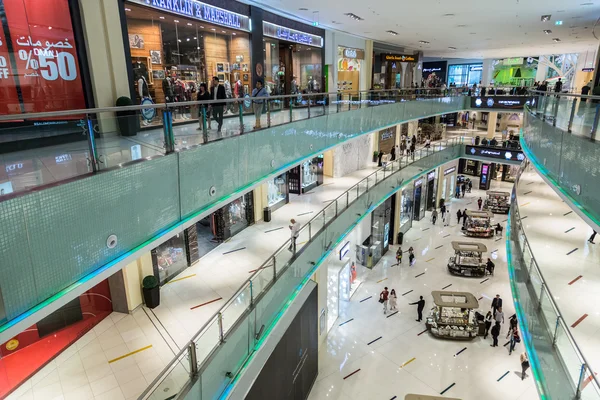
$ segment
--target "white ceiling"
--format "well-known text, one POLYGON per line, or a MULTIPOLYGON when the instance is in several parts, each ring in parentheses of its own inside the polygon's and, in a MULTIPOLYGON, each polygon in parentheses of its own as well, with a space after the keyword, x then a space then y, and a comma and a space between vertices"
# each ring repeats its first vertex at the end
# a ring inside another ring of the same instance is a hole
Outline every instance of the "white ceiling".
MULTIPOLYGON (((281 14, 307 22, 318 20, 320 27, 342 31, 366 38, 423 51, 427 57, 477 58, 499 58, 517 56, 533 56, 549 54, 575 53, 589 51, 593 54, 598 48, 599 42, 592 33, 600 15, 600 0, 509 0, 503 1, 481 0, 303 0, 246 0, 252 3, 276 10, 281 14), (343 14, 352 13, 362 17, 364 21, 356 21, 343 14), (549 22, 540 22, 543 14, 552 14, 549 22), (562 27, 554 25, 557 20, 563 21, 562 27), (544 34, 543 29, 553 30, 550 35, 544 34), (388 30, 398 32, 397 36, 389 35, 388 30), (554 43, 552 38, 560 38, 562 42, 554 43), (419 44, 420 40, 428 41, 430 44, 419 44)), ((600 25, 596 29, 596 36, 600 37, 600 25)))

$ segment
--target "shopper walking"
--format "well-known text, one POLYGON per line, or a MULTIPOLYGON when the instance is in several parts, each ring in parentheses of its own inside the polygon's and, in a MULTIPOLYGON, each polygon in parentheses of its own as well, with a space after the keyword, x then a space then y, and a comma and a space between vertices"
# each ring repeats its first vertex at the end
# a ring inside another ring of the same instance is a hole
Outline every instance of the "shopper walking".
POLYGON ((442 203, 441 207, 440 208, 440 212, 443 220, 445 220, 446 209, 446 205, 442 203))
POLYGON ((268 93, 265 89, 261 80, 257 80, 256 85, 252 92, 253 102, 253 109, 255 117, 255 122, 254 129, 261 129, 261 118, 263 110, 265 106, 265 102, 268 101, 263 97, 269 97, 268 93))
POLYGON ((396 257, 397 265, 400 265, 402 261, 402 249, 403 248, 399 247, 396 253, 396 257))
POLYGON ((460 209, 458 209, 457 214, 457 223, 460 224, 460 221, 462 217, 462 213, 460 209))
POLYGON ((464 183, 462 183, 461 186, 462 197, 464 198, 465 196, 466 188, 466 184, 464 183))
POLYGON ((489 257, 487 260, 486 266, 486 270, 487 270, 489 274, 493 276, 495 267, 495 265, 489 257))
POLYGON ((412 266, 414 263, 415 259, 414 250, 412 246, 411 246, 408 251, 409 253, 409 266, 412 266))
POLYGON ((455 196, 457 199, 460 198, 460 183, 457 182, 455 192, 455 196))
POLYGON ((589 243, 595 244, 594 239, 597 233, 594 229, 593 232, 593 233, 588 240, 589 243))
POLYGON ((492 325, 493 316, 491 311, 488 311, 485 317, 485 328, 484 339, 486 339, 488 335, 490 329, 492 325))
POLYGON ((389 301, 390 311, 395 310, 397 310, 397 297, 396 293, 394 289, 392 289, 389 295, 389 301))
POLYGON ((299 223, 294 219, 292 218, 290 221, 289 229, 290 229, 291 238, 291 242, 289 248, 287 249, 293 253, 296 253, 296 241, 299 235, 299 231, 300 227, 299 223))
MULTIPOLYGON (((227 98, 225 88, 219 81, 218 77, 214 76, 212 81, 213 83, 211 94, 211 100, 224 100, 227 98)), ((223 120, 224 107, 226 103, 223 102, 213 103, 212 107, 213 115, 218 125, 217 129, 220 134, 222 128, 223 120)))
POLYGON ((521 341, 517 326, 515 326, 507 336, 507 339, 510 335, 509 355, 511 355, 515 348, 516 344, 521 342, 519 341, 521 341))
POLYGON ((526 352, 522 352, 520 356, 520 360, 522 369, 522 379, 523 381, 526 376, 526 372, 529 368, 530 366, 528 358, 526 352))
POLYGON ((432 212, 432 224, 435 225, 437 219, 438 213, 436 209, 434 208, 432 212))
POLYGON ((501 299, 499 294, 498 293, 492 301, 491 307, 493 312, 493 314, 494 316, 498 308, 502 307, 502 303, 503 303, 502 299, 501 299))
POLYGON ((503 324, 504 322, 504 314, 502 310, 502 307, 500 307, 495 311, 494 316, 494 318, 496 322, 503 324))
POLYGON ((468 192, 471 193, 472 189, 472 182, 470 179, 468 182, 468 192))
POLYGON ((501 223, 497 223, 496 228, 495 226, 495 230, 496 236, 501 236, 503 229, 503 227, 499 224, 501 223))
POLYGON ((481 197, 479 197, 478 201, 477 199, 478 208, 481 212, 483 201, 481 197))
POLYGON ((423 321, 422 320, 422 312, 424 308, 425 304, 425 299, 424 301, 423 296, 420 296, 420 300, 416 302, 412 303, 409 303, 409 305, 417 305, 417 313, 418 317, 416 321, 419 322, 423 321))
MULTIPOLYGON (((198 114, 199 126, 197 130, 204 130, 204 117, 206 117, 208 124, 208 129, 210 129, 210 110, 208 109, 208 105, 204 104, 200 104, 198 108, 198 114)), ((199 90, 197 96, 197 101, 210 101, 211 99, 210 95, 207 90, 207 86, 206 83, 200 83, 199 90)))
POLYGON ((394 146, 391 148, 390 157, 390 161, 395 161, 396 157, 396 146, 394 146))
POLYGON ((493 347, 497 347, 498 345, 498 337, 500 333, 500 324, 499 322, 495 322, 495 323, 491 330, 491 334, 493 339, 493 344, 489 346, 493 347))
POLYGON ((413 141, 410 146, 410 153, 413 160, 414 160, 415 153, 416 147, 415 142, 413 141))
POLYGON ((382 167, 382 160, 384 153, 381 149, 378 154, 378 167, 382 167))
POLYGON ((465 207, 463 214, 462 213, 463 221, 463 227, 467 228, 466 227, 467 217, 467 210, 465 207))
POLYGON ((562 91, 563 83, 560 77, 557 82, 555 84, 554 89, 555 93, 561 93, 562 91))
POLYGON ((383 311, 385 315, 387 312, 388 303, 389 297, 389 292, 387 287, 385 287, 383 291, 380 294, 379 302, 383 304, 383 311))

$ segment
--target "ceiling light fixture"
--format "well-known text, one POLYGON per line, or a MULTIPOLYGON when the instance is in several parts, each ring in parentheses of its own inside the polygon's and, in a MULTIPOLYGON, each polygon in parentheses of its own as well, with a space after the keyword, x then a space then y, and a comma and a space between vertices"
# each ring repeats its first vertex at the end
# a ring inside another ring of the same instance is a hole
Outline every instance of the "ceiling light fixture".
POLYGON ((397 32, 390 30, 389 30, 385 32, 388 32, 386 33, 393 35, 393 36, 397 36, 398 34, 397 32))
POLYGON ((298 9, 301 11, 308 11, 308 9, 303 7, 298 9))
POLYGON ((194 40, 197 40, 197 37, 193 37, 194 40))
POLYGON ((542 15, 541 18, 541 22, 546 22, 550 20, 551 19, 551 15, 542 15))
POLYGON ((584 6, 590 6, 594 4, 591 2, 585 2, 587 3, 582 3, 579 5, 584 6))
POLYGON ((360 17, 355 14, 351 13, 345 13, 344 15, 354 20, 359 21, 363 21, 364 19, 360 17))
POLYGON ((561 41, 561 39, 557 38, 556 38, 551 39, 555 42, 557 42, 557 43, 561 41))
POLYGON ((422 40, 418 42, 421 44, 430 44, 430 42, 422 40))
POLYGON ((552 32, 551 30, 544 30, 543 32, 548 35, 549 34, 553 33, 552 32))
POLYGON ((187 23, 188 26, 192 26, 194 24, 190 23, 187 23))
POLYGON ((125 8, 125 11, 129 11, 128 12, 132 10, 129 8, 125 8))
POLYGON ((458 49, 455 47, 448 47, 448 49, 454 50, 458 49))
POLYGON ((452 13, 447 13, 449 14, 444 14, 441 16, 446 17, 452 17, 456 15, 452 13))
POLYGON ((160 16, 159 18, 164 20, 166 18, 164 16, 160 16))
POLYGON ((175 23, 179 23, 181 21, 177 20, 174 20, 175 23))
POLYGON ((555 25, 558 26, 562 25, 563 23, 563 21, 561 20, 557 20, 556 22, 555 20, 555 25))

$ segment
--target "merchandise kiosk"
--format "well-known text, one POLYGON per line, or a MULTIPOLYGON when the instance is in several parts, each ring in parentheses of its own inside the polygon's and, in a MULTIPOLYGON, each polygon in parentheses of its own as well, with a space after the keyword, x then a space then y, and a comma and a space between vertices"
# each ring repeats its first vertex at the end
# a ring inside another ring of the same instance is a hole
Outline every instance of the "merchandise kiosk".
POLYGON ((467 217, 466 228, 464 232, 466 236, 475 237, 479 237, 490 238, 494 236, 494 231, 491 225, 491 220, 493 216, 492 212, 488 211, 476 211, 466 210, 467 217))
POLYGON ((426 320, 426 326, 434 337, 462 340, 471 340, 477 336, 479 329, 479 323, 475 320, 474 310, 479 307, 478 301, 473 294, 466 292, 436 291, 432 291, 435 306, 431 309, 431 314, 426 320))
POLYGON ((486 264, 483 260, 483 253, 487 252, 487 247, 483 243, 465 242, 459 242, 453 241, 452 246, 456 254, 448 260, 448 269, 451 274, 465 276, 480 277, 485 276, 486 270, 486 264))
POLYGON ((510 192, 487 191, 486 193, 487 197, 484 204, 483 209, 491 211, 493 213, 508 214, 510 206, 510 192))

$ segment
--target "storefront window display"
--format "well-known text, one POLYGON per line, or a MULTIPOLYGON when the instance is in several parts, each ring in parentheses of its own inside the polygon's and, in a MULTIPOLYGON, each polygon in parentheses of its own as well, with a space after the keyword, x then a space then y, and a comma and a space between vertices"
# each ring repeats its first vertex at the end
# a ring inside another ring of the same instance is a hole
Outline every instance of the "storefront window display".
POLYGON ((288 203, 289 201, 289 190, 287 182, 287 174, 285 173, 278 176, 273 180, 268 182, 268 206, 273 211, 288 203))
MULTIPOLYGON (((280 95, 318 93, 322 91, 323 73, 322 55, 323 37, 283 27, 266 21, 263 23, 264 47, 264 78, 267 89, 271 95, 280 95)), ((294 105, 305 105, 305 100, 299 95, 294 101, 294 105)))
POLYGON ((392 198, 388 198, 385 202, 375 209, 372 214, 371 229, 371 244, 377 247, 377 250, 373 254, 373 266, 376 265, 379 260, 389 249, 393 233, 391 228, 392 220, 392 198))
POLYGON ((400 226, 400 230, 404 235, 412 227, 413 207, 413 201, 414 191, 411 185, 404 187, 401 193, 401 203, 400 226))
POLYGON ((437 207, 436 202, 437 183, 436 174, 436 170, 427 173, 427 194, 426 209, 431 210, 437 207))
POLYGON ((185 249, 184 236, 183 234, 178 234, 151 251, 151 254, 153 262, 154 274, 158 277, 160 285, 163 285, 173 278, 188 266, 185 249))
POLYGON ((463 64, 461 65, 450 65, 448 68, 448 84, 453 84, 457 86, 471 86, 474 84, 480 85, 482 74, 483 68, 483 64, 463 64))
MULTIPOLYGON (((0 104, 0 115, 15 115, 15 121, 2 123, 0 131, 0 142, 3 142, 1 152, 18 150, 7 143, 28 140, 27 148, 53 143, 52 137, 69 134, 73 135, 73 140, 82 140, 81 116, 77 115, 46 118, 44 122, 37 120, 23 121, 18 119, 20 114, 60 111, 86 108, 87 104, 84 82, 87 78, 87 71, 82 71, 80 53, 85 46, 79 46, 68 0, 49 0, 42 2, 35 2, 31 0, 11 0, 2 2, 3 28, 0 32, 0 88, 2 100, 0 104)), ((23 148, 22 141, 19 149, 23 148)))
POLYGON ((424 176, 414 181, 414 200, 413 215, 413 219, 417 221, 421 220, 425 215, 425 206, 426 202, 425 197, 426 193, 425 180, 426 179, 424 176))
POLYGON ((288 179, 289 193, 298 194, 305 193, 322 184, 323 184, 323 155, 319 156, 303 162, 300 166, 293 168, 288 172, 288 179))
POLYGON ((360 72, 362 60, 364 59, 364 50, 344 47, 338 47, 337 72, 337 91, 343 93, 355 95, 358 94, 360 82, 360 72))
MULTIPOLYGON (((160 6, 162 2, 149 4, 143 0, 131 0, 125 5, 130 50, 136 98, 133 103, 139 104, 147 98, 156 103, 175 103, 196 100, 199 85, 206 82, 209 88, 212 77, 216 76, 225 87, 228 98, 240 98, 251 91, 250 56, 249 25, 248 17, 197 2, 192 3, 202 5, 202 12, 179 12, 160 6), (145 6, 129 4, 135 2, 145 6)), ((173 118, 176 123, 199 118, 197 107, 183 106, 174 108, 173 118)), ((141 118, 144 125, 154 125, 161 124, 161 115, 148 119, 141 118)), ((238 113, 233 103, 229 104, 225 115, 238 113)))

